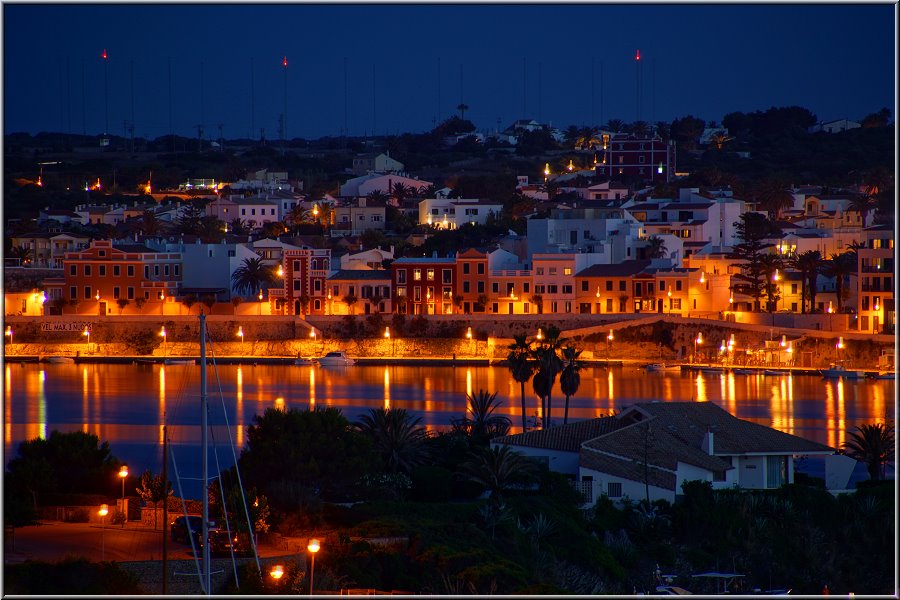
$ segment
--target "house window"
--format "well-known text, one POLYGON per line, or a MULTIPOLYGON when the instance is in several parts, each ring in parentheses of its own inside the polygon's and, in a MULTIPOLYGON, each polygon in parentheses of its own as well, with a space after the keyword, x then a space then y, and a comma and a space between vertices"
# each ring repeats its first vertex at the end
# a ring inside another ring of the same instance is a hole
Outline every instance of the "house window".
POLYGON ((452 270, 450 269, 443 269, 442 272, 442 283, 447 284, 453 283, 452 282, 452 270))
POLYGON ((413 272, 413 280, 416 281, 421 281, 422 277, 422 274, 421 269, 414 269, 413 272))
POLYGON ((680 310, 682 301, 680 298, 674 298, 676 299, 672 299, 672 309, 676 310, 680 310))
POLYGON ((88 277, 92 275, 91 266, 92 265, 84 265, 84 276, 88 277))
POLYGON ((318 311, 321 310, 321 300, 317 299, 314 302, 314 310, 318 311))
POLYGON ((405 284, 406 282, 406 270, 404 269, 398 269, 397 274, 397 283, 400 284, 405 284))
POLYGON ((71 286, 70 289, 70 298, 73 300, 77 299, 77 287, 75 286, 71 286))
POLYGON ((113 298, 117 300, 118 299, 120 298, 120 288, 118 287, 114 287, 113 290, 113 298))
POLYGON ((587 280, 583 280, 581 283, 581 292, 585 292, 589 291, 589 284, 587 280))
POLYGON ((768 456, 766 459, 766 487, 770 489, 779 487, 787 482, 787 460, 785 456, 768 456))
POLYGON ((538 267, 536 270, 536 275, 542 276, 543 274, 544 276, 544 268, 542 267, 538 267))
POLYGON ((626 291, 626 282, 623 280, 622 279, 619 283, 619 291, 626 291))
POLYGON ((607 280, 605 283, 605 290, 608 291, 612 291, 613 289, 613 281, 611 280, 607 280))
POLYGON ((572 285, 563 285, 562 288, 562 293, 565 294, 572 294, 573 290, 572 285))
POLYGON ((429 268, 428 270, 427 268, 426 276, 428 281, 434 281, 435 277, 435 269, 431 268, 429 268))
POLYGON ((463 292, 465 293, 469 293, 470 291, 470 282, 468 281, 464 281, 463 284, 463 292))
POLYGON ((165 266, 164 264, 164 274, 167 278, 170 274, 170 265, 166 264, 165 266))
POLYGON ((607 487, 607 495, 611 498, 618 498, 622 497, 622 486, 621 482, 608 482, 607 487))
POLYGON ((467 274, 466 275, 470 274, 470 263, 463 263, 463 274, 467 274))
POLYGON ((178 277, 179 275, 180 277, 180 265, 176 264, 175 266, 174 264, 174 276, 178 277))
POLYGON ((496 294, 499 293, 499 282, 493 282, 492 285, 492 292, 496 294))
POLYGON ((92 291, 90 286, 85 286, 84 289, 84 298, 87 299, 91 299, 92 297, 92 291))
POLYGON ((477 266, 477 274, 482 275, 485 273, 485 267, 484 263, 479 263, 477 266))
POLYGON ((114 265, 113 268, 113 276, 117 277, 120 276, 120 266, 118 265, 114 265))
POLYGON ((298 260, 294 260, 293 263, 293 271, 296 272, 300 271, 300 261, 298 260))
POLYGON ((414 292, 414 301, 417 302, 421 302, 421 287, 415 287, 413 288, 414 292))
POLYGON ((611 298, 607 298, 609 299, 606 299, 606 312, 608 312, 608 313, 613 311, 613 301, 611 298))
POLYGON ((133 287, 128 287, 127 290, 127 299, 130 300, 134 300, 135 296, 133 287))
POLYGON ((402 298, 406 297, 406 289, 408 289, 404 286, 398 286, 396 290, 396 295, 398 298, 402 298))
POLYGON ((564 270, 564 275, 570 276, 571 274, 572 276, 572 268, 570 267, 565 267, 564 270))
POLYGON ((665 281, 660 281, 659 284, 659 290, 661 291, 665 291, 665 281))
POLYGON ((301 291, 302 289, 302 284, 301 280, 293 280, 293 291, 301 291))
POLYGON ((106 275, 106 266, 104 265, 99 265, 98 268, 98 273, 100 277, 105 277, 106 275))
POLYGON ((483 281, 478 281, 477 284, 477 293, 482 294, 480 293, 484 293, 485 287, 485 282, 483 281))
POLYGON ((682 289, 682 281, 680 280, 676 280, 675 285, 676 283, 676 291, 681 291, 682 289))

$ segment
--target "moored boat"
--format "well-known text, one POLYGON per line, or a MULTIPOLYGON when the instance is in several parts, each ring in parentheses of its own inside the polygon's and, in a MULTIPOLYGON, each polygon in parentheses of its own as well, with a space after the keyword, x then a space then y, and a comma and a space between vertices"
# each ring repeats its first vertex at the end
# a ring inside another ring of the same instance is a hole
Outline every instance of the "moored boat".
POLYGON ((680 365, 667 363, 651 363, 646 365, 645 368, 648 371, 654 372, 667 371, 680 371, 681 369, 680 365))
POLYGON ((820 370, 820 372, 825 379, 837 379, 841 378, 849 380, 863 379, 865 376, 865 372, 846 369, 842 364, 833 363, 830 368, 820 370))
POLYGON ((192 365, 196 364, 196 359, 182 359, 170 358, 164 360, 164 365, 192 365))
POLYGON ((344 351, 336 351, 332 352, 329 352, 324 356, 318 359, 318 363, 323 366, 348 366, 356 364, 356 360, 349 357, 347 355, 344 351))
POLYGON ((75 364, 75 359, 71 357, 63 356, 50 356, 45 359, 47 363, 56 364, 75 364))
POLYGON ((311 365, 317 364, 318 360, 314 357, 304 358, 300 357, 302 358, 298 358, 294 361, 294 365, 298 366, 311 365))

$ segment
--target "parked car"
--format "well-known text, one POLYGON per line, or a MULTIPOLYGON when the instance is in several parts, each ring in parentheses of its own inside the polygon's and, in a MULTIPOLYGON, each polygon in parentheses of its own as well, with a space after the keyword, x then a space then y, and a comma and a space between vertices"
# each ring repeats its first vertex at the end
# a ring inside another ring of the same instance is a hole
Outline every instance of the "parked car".
MULTIPOLYGON (((190 540, 188 536, 188 532, 190 529, 190 535, 194 536, 195 544, 199 544, 202 533, 202 517, 197 515, 192 515, 184 516, 182 515, 174 519, 170 524, 170 536, 173 541, 186 544, 190 544, 190 540)), ((211 531, 216 525, 211 522, 208 527, 211 531)))
POLYGON ((242 536, 234 531, 230 538, 226 529, 209 529, 210 550, 210 554, 214 556, 225 555, 232 553, 237 556, 250 555, 250 546, 242 536))

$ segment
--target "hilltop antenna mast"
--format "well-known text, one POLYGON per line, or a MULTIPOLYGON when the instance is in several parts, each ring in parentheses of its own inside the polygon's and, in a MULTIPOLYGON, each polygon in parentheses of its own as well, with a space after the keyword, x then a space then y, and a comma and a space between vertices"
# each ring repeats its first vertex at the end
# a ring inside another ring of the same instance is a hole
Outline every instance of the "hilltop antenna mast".
POLYGON ((344 65, 344 123, 343 128, 345 137, 349 135, 348 114, 348 76, 347 57, 345 56, 343 61, 344 65))
POLYGON ((438 57, 437 62, 437 86, 436 109, 436 120, 441 120, 441 111, 440 107, 441 101, 441 59, 442 58, 438 57))
POLYGON ((373 83, 372 90, 373 96, 372 100, 373 104, 373 128, 372 126, 373 138, 376 136, 377 120, 376 97, 376 66, 373 62, 372 74, 373 72, 373 83))
POLYGON ((527 82, 527 74, 526 59, 527 58, 523 57, 523 104, 522 117, 523 119, 527 117, 526 99, 527 95, 526 91, 527 89, 526 80, 527 82))
POLYGON ((105 107, 105 114, 104 137, 108 132, 108 55, 106 49, 104 48, 101 56, 103 60, 104 68, 104 85, 105 107))
POLYGON ((282 154, 284 154, 286 150, 286 129, 287 107, 287 84, 288 62, 285 54, 283 59, 284 81, 284 102, 283 113, 281 121, 281 128, 282 154))
POLYGON ((85 62, 83 58, 82 63, 82 115, 83 135, 86 136, 86 104, 85 81, 85 62))
POLYGON ((254 60, 252 56, 250 59, 250 131, 250 138, 252 139, 255 130, 254 107, 254 60))
POLYGON ((636 120, 641 121, 642 88, 642 68, 640 50, 638 49, 635 56, 636 70, 636 120))
POLYGON ((72 118, 71 79, 71 73, 70 58, 67 56, 66 62, 66 66, 67 108, 67 132, 72 133, 72 118))

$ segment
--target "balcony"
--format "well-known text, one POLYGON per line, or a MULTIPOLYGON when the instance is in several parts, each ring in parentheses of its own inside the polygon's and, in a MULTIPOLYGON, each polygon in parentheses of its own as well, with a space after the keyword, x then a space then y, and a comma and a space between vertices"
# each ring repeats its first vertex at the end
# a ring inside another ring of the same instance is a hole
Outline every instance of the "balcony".
POLYGON ((506 277, 530 277, 532 272, 529 270, 494 270, 490 272, 491 277, 495 278, 506 277))

